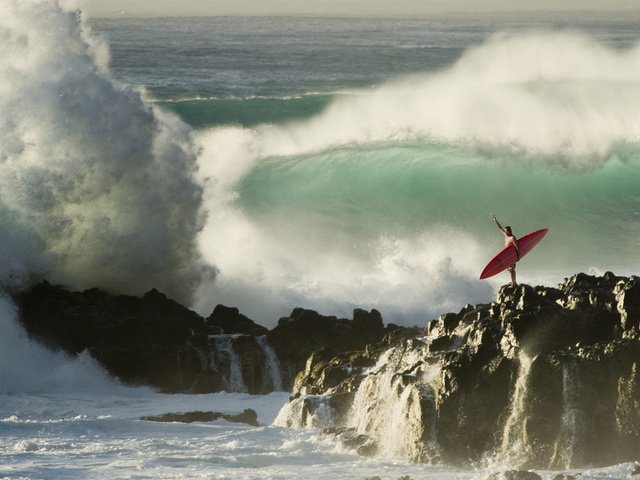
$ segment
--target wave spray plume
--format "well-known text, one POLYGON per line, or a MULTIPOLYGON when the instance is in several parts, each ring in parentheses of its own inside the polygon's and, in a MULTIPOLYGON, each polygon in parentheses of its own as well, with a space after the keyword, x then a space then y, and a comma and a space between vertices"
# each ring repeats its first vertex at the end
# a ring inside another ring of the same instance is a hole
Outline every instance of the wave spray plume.
POLYGON ((24 286, 35 276, 79 288, 96 286, 114 291, 140 294, 155 286, 177 299, 188 301, 200 274, 200 263, 194 240, 199 224, 200 188, 192 181, 197 151, 188 128, 182 122, 149 106, 139 92, 115 82, 108 74, 107 49, 89 30, 80 13, 64 8, 57 2, 33 0, 9 0, 3 4, 0 19, 0 36, 3 46, 0 56, 0 108, 3 113, 0 123, 0 220, 3 226, 0 236, 0 280, 5 284, 24 286))

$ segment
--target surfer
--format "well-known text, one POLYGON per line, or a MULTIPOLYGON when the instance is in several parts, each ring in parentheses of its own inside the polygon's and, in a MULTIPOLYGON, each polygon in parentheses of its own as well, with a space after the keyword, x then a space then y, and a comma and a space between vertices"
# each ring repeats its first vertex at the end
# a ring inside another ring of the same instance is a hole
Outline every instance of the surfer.
MULTIPOLYGON (((516 262, 520 260, 520 253, 518 244, 517 240, 513 234, 510 226, 502 227, 497 218, 495 214, 493 214, 493 219, 498 227, 502 232, 504 236, 504 243, 505 247, 512 245, 514 246, 516 253, 516 262)), ((515 268, 515 264, 511 266, 507 268, 510 273, 511 279, 511 286, 513 287, 517 286, 515 268)))

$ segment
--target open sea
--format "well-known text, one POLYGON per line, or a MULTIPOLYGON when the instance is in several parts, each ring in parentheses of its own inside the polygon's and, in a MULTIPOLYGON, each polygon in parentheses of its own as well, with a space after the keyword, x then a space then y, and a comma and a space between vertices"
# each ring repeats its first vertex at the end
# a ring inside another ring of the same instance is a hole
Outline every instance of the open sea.
POLYGON ((329 313, 348 315, 353 307, 378 308, 388 322, 420 324, 445 311, 492 298, 497 286, 507 282, 507 273, 489 282, 477 282, 479 272, 503 243, 490 217, 494 213, 519 236, 545 226, 550 232, 542 245, 517 269, 522 282, 554 285, 575 272, 632 274, 640 271, 640 119, 640 79, 639 14, 553 14, 488 14, 417 19, 333 18, 234 18, 96 19, 89 23, 111 48, 110 74, 127 85, 144 88, 147 100, 164 111, 172 111, 195 130, 200 176, 208 178, 205 207, 208 218, 198 240, 206 261, 220 271, 214 284, 200 286, 197 307, 207 312, 217 303, 234 304, 252 318, 267 325, 299 304, 329 313))
MULTIPOLYGON (((77 289, 95 287, 137 295, 155 287, 207 316, 218 303, 230 305, 269 329, 297 305, 348 318, 355 307, 380 310, 385 322, 416 326, 469 303, 490 303, 508 273, 480 282, 478 274, 504 243, 490 216, 494 213, 519 236, 540 228, 550 228, 547 237, 517 266, 520 283, 555 285, 576 272, 638 274, 640 262, 640 14, 633 12, 438 15, 428 18, 215 17, 207 18, 92 18, 45 0, 5 0, 0 9, 0 283, 7 293, 42 278, 77 289)), ((285 429, 277 418, 288 392, 256 397, 234 392, 206 395, 164 395, 147 389, 118 385, 88 355, 72 359, 31 342, 20 328, 12 301, 0 298, 0 479, 193 479, 367 479, 485 479, 488 467, 407 464, 396 458, 362 458, 312 429, 285 429), (166 424, 141 421, 141 416, 198 409, 237 413, 247 407, 258 411, 259 428, 226 422, 166 424)), ((632 464, 580 471, 583 480, 626 478, 632 464)), ((547 480, 559 472, 538 472, 547 480)))

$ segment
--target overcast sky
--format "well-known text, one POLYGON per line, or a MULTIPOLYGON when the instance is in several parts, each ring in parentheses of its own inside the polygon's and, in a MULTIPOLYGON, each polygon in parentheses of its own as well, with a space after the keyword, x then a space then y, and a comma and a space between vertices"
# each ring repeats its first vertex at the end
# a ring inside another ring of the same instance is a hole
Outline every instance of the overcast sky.
POLYGON ((362 16, 397 15, 425 15, 449 11, 502 11, 527 10, 640 10, 640 0, 535 0, 531 1, 519 0, 75 0, 89 16, 122 16, 225 15, 354 15, 362 16))

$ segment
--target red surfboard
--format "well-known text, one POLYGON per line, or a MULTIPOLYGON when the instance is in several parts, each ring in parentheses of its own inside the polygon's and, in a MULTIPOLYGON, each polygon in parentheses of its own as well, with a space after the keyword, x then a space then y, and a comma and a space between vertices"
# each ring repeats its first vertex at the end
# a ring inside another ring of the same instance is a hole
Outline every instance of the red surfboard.
MULTIPOLYGON (((514 245, 509 245, 496 255, 486 266, 480 275, 480 279, 485 279, 493 276, 503 271, 515 263, 516 263, 517 256, 514 245)), ((546 234, 549 230, 545 228, 535 231, 524 236, 517 240, 521 258, 534 248, 546 234)))

